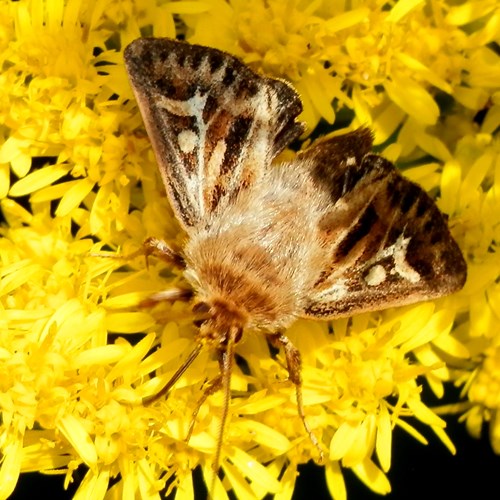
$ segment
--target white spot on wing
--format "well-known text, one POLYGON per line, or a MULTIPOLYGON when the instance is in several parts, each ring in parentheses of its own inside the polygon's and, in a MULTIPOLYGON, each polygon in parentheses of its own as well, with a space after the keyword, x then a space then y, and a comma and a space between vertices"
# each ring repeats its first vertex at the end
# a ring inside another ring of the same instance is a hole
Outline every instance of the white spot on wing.
POLYGON ((394 245, 394 251, 393 255, 395 267, 394 266, 394 271, 402 277, 412 283, 416 283, 420 281, 420 277, 419 273, 412 268, 408 263, 406 259, 407 248, 411 238, 404 238, 402 234, 398 239, 394 245))
POLYGON ((207 94, 201 94, 198 90, 189 100, 179 100, 171 99, 161 95, 158 95, 158 107, 164 108, 171 113, 178 116, 193 116, 198 118, 202 116, 203 109, 205 108, 207 98, 207 94))
POLYGON ((213 184, 219 175, 223 161, 226 150, 226 142, 222 140, 219 140, 212 151, 208 162, 207 169, 208 175, 212 176, 210 180, 213 184))
POLYGON ((182 152, 186 154, 193 152, 196 146, 198 141, 198 137, 196 133, 191 130, 182 130, 178 135, 178 141, 179 147, 182 152))
POLYGON ((365 282, 366 282, 368 286, 377 286, 385 281, 386 277, 386 272, 383 266, 378 264, 371 268, 365 278, 365 282))
MULTIPOLYGON (((412 237, 405 238, 403 234, 401 234, 393 245, 387 247, 380 251, 371 259, 365 263, 365 269, 388 257, 393 257, 394 265, 390 272, 393 275, 397 274, 402 278, 412 283, 416 283, 420 281, 420 276, 418 272, 410 266, 406 259, 407 249, 412 237)), ((376 275, 371 276, 372 271, 378 266, 373 266, 365 279, 369 285, 368 278, 376 275)), ((380 271, 374 271, 377 273, 380 271)))

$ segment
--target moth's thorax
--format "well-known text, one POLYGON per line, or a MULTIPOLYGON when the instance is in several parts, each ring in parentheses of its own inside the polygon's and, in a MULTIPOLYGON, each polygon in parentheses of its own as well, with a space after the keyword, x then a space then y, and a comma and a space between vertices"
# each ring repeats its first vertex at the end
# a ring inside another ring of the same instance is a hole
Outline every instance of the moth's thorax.
MULTIPOLYGON (((271 182, 267 182, 243 194, 237 201, 215 216, 206 227, 192 232, 185 249, 187 267, 186 276, 194 288, 200 300, 209 304, 221 300, 239 310, 248 318, 245 327, 254 329, 275 330, 289 326, 301 314, 304 299, 317 277, 318 259, 324 259, 324 253, 317 243, 317 226, 309 219, 319 217, 315 208, 312 204, 304 204, 300 192, 295 189, 287 175, 277 171, 271 182)), ((293 178, 293 171, 288 175, 293 178)))
POLYGON ((288 326, 294 319, 297 306, 297 298, 290 283, 287 283, 270 258, 263 249, 256 245, 235 245, 235 235, 229 234, 201 240, 191 248, 198 258, 187 265, 186 276, 196 290, 197 299, 209 305, 212 326, 220 330, 232 325, 244 328, 275 329, 288 326))

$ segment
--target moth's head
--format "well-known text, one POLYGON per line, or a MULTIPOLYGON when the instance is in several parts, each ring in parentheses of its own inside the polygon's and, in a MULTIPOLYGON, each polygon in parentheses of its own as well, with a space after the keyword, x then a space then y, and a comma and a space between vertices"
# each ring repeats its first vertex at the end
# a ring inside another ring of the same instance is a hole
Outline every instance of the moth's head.
POLYGON ((239 308, 229 301, 221 298, 197 302, 193 307, 193 312, 196 318, 194 322, 200 329, 200 337, 206 340, 210 343, 219 344, 224 344, 228 337, 230 330, 236 328, 240 333, 236 340, 239 341, 242 332, 248 322, 248 315, 243 309, 239 308))

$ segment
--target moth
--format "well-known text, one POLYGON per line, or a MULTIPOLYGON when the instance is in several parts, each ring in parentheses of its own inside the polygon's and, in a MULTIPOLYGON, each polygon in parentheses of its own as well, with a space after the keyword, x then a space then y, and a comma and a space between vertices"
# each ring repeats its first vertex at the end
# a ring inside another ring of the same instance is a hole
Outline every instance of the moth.
POLYGON ((154 150, 165 189, 174 212, 187 237, 181 252, 157 238, 146 240, 144 251, 182 268, 190 291, 179 289, 162 291, 151 298, 151 303, 167 300, 191 300, 193 312, 200 320, 195 347, 160 394, 168 392, 204 347, 216 350, 221 371, 204 392, 200 404, 219 389, 223 391, 224 403, 214 467, 217 471, 230 399, 230 382, 237 344, 249 329, 260 333, 284 352, 290 380, 295 384, 298 412, 311 441, 322 450, 305 417, 301 388, 301 356, 284 332, 298 318, 330 319, 433 299, 459 290, 466 280, 466 263, 436 204, 420 187, 404 178, 387 159, 372 153, 372 134, 366 127, 340 136, 318 140, 290 161, 277 162, 275 157, 304 132, 304 125, 296 120, 303 107, 296 91, 284 81, 259 76, 235 57, 215 49, 162 38, 141 38, 131 43, 124 52, 127 71, 154 150))

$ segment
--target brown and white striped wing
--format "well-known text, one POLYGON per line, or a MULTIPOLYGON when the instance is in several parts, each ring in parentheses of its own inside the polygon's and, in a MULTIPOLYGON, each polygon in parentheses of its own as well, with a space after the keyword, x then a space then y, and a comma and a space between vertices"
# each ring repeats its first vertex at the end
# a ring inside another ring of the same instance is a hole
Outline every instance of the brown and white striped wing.
POLYGON ((420 187, 404 178, 389 161, 370 152, 372 139, 369 130, 360 129, 350 134, 320 142, 298 156, 308 166, 318 188, 328 190, 333 206, 320 222, 319 232, 330 258, 328 267, 323 269, 310 293, 303 316, 327 318, 351 315, 355 313, 404 305, 445 295, 461 289, 466 279, 466 265, 460 250, 450 234, 446 220, 430 197, 420 187))
POLYGON ((131 43, 125 50, 125 60, 129 76, 154 149, 164 183, 172 205, 180 221, 186 229, 196 225, 217 208, 222 208, 236 196, 238 192, 258 180, 276 155, 303 131, 303 126, 294 120, 302 108, 299 97, 291 87, 280 81, 259 77, 237 59, 218 50, 167 39, 142 38, 131 43))

